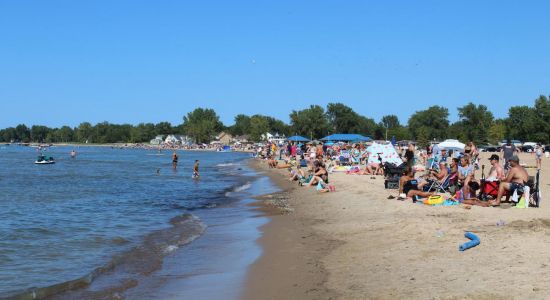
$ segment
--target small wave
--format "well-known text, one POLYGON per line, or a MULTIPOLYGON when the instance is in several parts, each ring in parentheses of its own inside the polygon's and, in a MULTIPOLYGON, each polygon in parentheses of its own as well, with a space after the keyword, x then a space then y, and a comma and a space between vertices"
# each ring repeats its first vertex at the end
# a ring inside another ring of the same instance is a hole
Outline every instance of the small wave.
POLYGON ((233 195, 233 194, 241 192, 250 188, 251 186, 251 182, 247 182, 247 183, 241 186, 239 186, 235 188, 231 191, 226 192, 225 195, 226 196, 228 197, 233 195))
POLYGON ((226 167, 238 165, 235 163, 221 163, 216 165, 218 167, 226 167))
MULTIPOLYGON (((12 295, 8 295, 7 299, 42 299, 54 297, 73 299, 111 299, 111 293, 118 293, 134 286, 140 276, 147 275, 159 269, 165 256, 175 251, 182 246, 190 243, 203 234, 206 229, 206 225, 202 223, 200 219, 190 214, 186 214, 174 217, 170 221, 171 227, 153 232, 145 236, 142 243, 120 255, 116 256, 107 264, 94 270, 81 278, 41 288, 31 288, 12 295), (101 276, 103 281, 111 283, 109 289, 97 291, 85 289, 101 276)), ((124 238, 115 238, 114 241, 124 243, 124 238)), ((0 299, 4 299, 4 295, 0 295, 0 299)))
POLYGON ((249 182, 247 182, 247 183, 234 189, 234 192, 238 192, 249 189, 251 187, 251 183, 249 182))

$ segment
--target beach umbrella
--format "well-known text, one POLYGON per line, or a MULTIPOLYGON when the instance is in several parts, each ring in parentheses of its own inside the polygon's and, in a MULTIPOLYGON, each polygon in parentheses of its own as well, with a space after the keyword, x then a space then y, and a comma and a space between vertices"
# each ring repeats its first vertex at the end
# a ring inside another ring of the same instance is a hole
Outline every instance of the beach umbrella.
POLYGON ((452 139, 448 139, 438 144, 438 147, 441 149, 451 150, 456 151, 460 151, 460 152, 464 151, 465 145, 457 140, 452 139))
POLYGON ((320 139, 323 141, 345 141, 349 142, 354 141, 359 141, 366 142, 372 140, 368 137, 366 137, 359 134, 333 134, 320 139))
POLYGON ((304 137, 300 136, 292 136, 286 139, 289 141, 300 142, 306 142, 310 141, 310 140, 304 137))

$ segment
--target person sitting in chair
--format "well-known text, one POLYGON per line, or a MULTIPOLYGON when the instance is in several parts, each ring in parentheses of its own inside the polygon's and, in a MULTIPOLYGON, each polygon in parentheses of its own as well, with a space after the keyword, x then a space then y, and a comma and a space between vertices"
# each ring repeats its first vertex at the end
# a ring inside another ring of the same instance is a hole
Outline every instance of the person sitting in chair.
POLYGON ((465 199, 470 197, 469 181, 475 180, 474 177, 474 170, 472 165, 470 165, 469 158, 469 156, 465 155, 460 158, 460 164, 458 167, 458 174, 457 172, 458 178, 459 186, 462 186, 465 199))
POLYGON ((428 179, 422 182, 418 185, 419 189, 423 190, 426 185, 430 186, 435 182, 433 181, 437 181, 440 185, 444 183, 449 174, 448 169, 445 162, 443 162, 443 161, 439 163, 439 171, 433 169, 429 170, 428 179))
POLYGON ((487 176, 487 181, 497 181, 505 179, 504 170, 504 168, 500 165, 499 160, 499 156, 495 154, 493 154, 489 159, 491 166, 488 177, 487 176))
POLYGON ((401 199, 403 195, 408 198, 412 198, 414 203, 416 201, 416 197, 428 197, 434 195, 434 193, 421 191, 418 186, 418 182, 414 176, 413 169, 409 167, 407 167, 403 175, 400 179, 399 189, 400 197, 401 199))
POLYGON ((524 168, 519 164, 519 159, 515 154, 508 159, 508 161, 510 164, 511 168, 508 174, 504 180, 500 183, 499 188, 498 194, 496 199, 489 202, 490 206, 499 206, 502 198, 507 191, 510 196, 515 190, 522 190, 529 178, 528 174, 524 168))

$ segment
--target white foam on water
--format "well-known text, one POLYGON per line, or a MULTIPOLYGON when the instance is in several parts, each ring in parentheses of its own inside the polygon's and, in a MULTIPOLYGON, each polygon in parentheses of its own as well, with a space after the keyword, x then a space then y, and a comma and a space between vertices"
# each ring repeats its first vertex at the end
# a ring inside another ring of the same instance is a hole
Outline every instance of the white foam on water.
POLYGON ((241 186, 239 186, 235 188, 231 191, 230 192, 226 192, 225 195, 226 196, 228 197, 233 195, 235 193, 241 192, 250 188, 251 186, 251 182, 247 182, 247 183, 241 186))
POLYGON ((235 163, 219 163, 221 164, 217 164, 216 166, 221 167, 226 167, 238 165, 235 163))
POLYGON ((234 192, 238 192, 249 189, 251 187, 251 183, 249 182, 247 182, 247 183, 234 189, 234 192))

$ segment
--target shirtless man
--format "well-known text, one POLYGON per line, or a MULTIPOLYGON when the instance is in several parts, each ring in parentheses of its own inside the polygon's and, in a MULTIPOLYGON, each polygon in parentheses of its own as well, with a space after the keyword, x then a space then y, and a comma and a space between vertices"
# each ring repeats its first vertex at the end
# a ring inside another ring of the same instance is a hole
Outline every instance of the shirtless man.
POLYGON ((528 175, 526 171, 523 167, 519 165, 519 158, 515 155, 511 156, 508 160, 510 163, 511 168, 506 178, 500 183, 497 197, 495 200, 488 202, 492 206, 499 206, 503 195, 507 191, 511 193, 515 190, 519 189, 524 187, 528 180, 528 175))
POLYGON ((488 181, 497 181, 505 179, 504 170, 502 166, 500 165, 499 160, 499 156, 495 154, 493 154, 489 159, 491 166, 491 168, 489 174, 487 178, 488 181))

